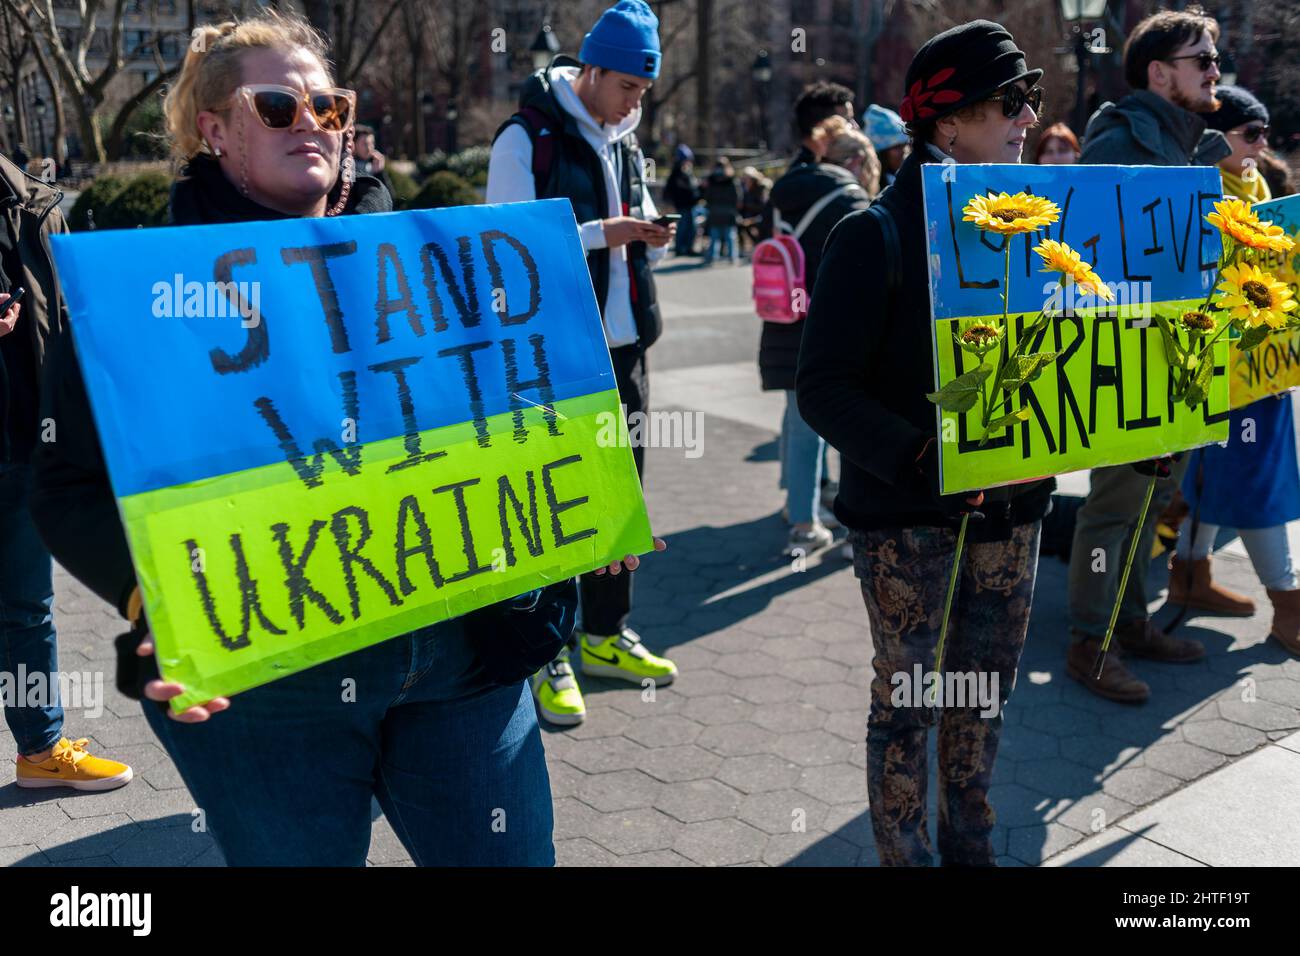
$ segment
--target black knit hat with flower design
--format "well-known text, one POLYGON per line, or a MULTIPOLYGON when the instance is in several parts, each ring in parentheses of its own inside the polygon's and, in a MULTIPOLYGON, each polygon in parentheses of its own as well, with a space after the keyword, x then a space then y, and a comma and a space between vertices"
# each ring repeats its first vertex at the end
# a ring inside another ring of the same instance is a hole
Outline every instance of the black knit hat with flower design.
POLYGON ((1031 87, 1039 81, 1044 71, 1027 69, 1025 55, 1017 46, 1011 34, 1000 24, 986 20, 975 20, 947 30, 931 38, 916 53, 907 71, 905 96, 900 105, 899 115, 910 126, 933 121, 995 94, 998 89, 1020 79, 1026 79, 1031 87))

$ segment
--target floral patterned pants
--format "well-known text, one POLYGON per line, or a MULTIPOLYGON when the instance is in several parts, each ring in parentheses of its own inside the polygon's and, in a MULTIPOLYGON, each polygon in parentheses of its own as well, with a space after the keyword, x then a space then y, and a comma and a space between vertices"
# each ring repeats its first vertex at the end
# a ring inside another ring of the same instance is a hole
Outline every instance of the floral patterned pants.
POLYGON ((882 866, 930 866, 933 852, 927 826, 927 740, 929 727, 938 719, 938 845, 944 865, 995 865, 990 835, 996 817, 987 797, 1001 730, 1003 706, 1010 695, 1027 631, 1036 573, 1041 522, 1016 526, 1009 541, 965 545, 944 654, 944 674, 974 674, 990 694, 996 685, 996 707, 981 706, 968 696, 943 701, 943 707, 918 705, 909 684, 933 669, 957 535, 952 530, 926 527, 893 528, 850 532, 855 568, 867 608, 874 648, 867 744, 867 782, 873 829, 882 866))

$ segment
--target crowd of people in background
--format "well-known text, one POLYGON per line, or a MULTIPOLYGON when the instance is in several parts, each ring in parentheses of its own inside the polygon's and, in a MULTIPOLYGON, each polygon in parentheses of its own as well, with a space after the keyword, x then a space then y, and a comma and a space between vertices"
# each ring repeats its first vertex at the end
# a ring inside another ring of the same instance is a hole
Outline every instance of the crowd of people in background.
MULTIPOLYGON (((787 557, 839 547, 858 579, 874 654, 866 738, 869 806, 879 857, 885 865, 929 865, 928 730, 938 729, 938 855, 944 864, 992 866, 994 812, 988 797, 1003 719, 1030 622, 1043 518, 1052 506, 1054 478, 950 496, 941 493, 932 390, 934 371, 921 167, 927 163, 1018 163, 1040 115, 1041 77, 1002 24, 976 19, 936 34, 915 52, 903 90, 942 74, 952 94, 922 110, 909 99, 856 112, 851 90, 830 82, 811 83, 789 107, 800 148, 775 177, 676 145, 659 212, 635 137, 644 94, 661 72, 658 20, 645 0, 618 0, 590 28, 576 57, 558 56, 524 82, 519 107, 494 136, 486 189, 491 204, 560 197, 571 201, 625 415, 650 410, 648 354, 662 333, 653 269, 669 255, 736 262, 787 236, 803 255, 791 314, 763 324, 757 357, 762 389, 785 393, 779 445, 787 557), (1000 699, 992 717, 975 707, 906 707, 892 700, 892 675, 933 668, 945 586, 964 519, 973 516, 945 664, 953 670, 996 674, 1000 699)), ((118 685, 137 700, 232 864, 362 864, 376 797, 417 864, 546 865, 553 862, 551 792, 538 719, 568 727, 586 720, 580 675, 670 685, 678 667, 632 629, 634 557, 371 647, 244 693, 171 713, 166 704, 184 688, 159 676, 148 624, 48 251, 48 235, 66 230, 52 191, 0 157, 0 191, 9 197, 0 268, 0 396, 0 665, 56 672, 51 555, 126 621, 117 645, 118 685), (340 677, 361 675, 378 691, 365 706, 337 707, 340 677), (507 809, 509 834, 488 836, 493 807, 507 809), (58 442, 37 441, 40 416, 59 421, 58 442), (29 290, 22 305, 5 305, 17 285, 29 290)), ((1253 615, 1255 603, 1214 581, 1210 561, 1218 529, 1237 527, 1274 611, 1269 635, 1300 658, 1300 585, 1284 524, 1300 517, 1300 479, 1290 398, 1283 395, 1232 413, 1234 439, 1244 415, 1256 421, 1257 441, 1203 449, 1173 461, 1097 468, 1073 529, 1068 623, 1060 633, 1067 672, 1095 695, 1139 705, 1151 692, 1128 664, 1136 658, 1191 664, 1205 657, 1201 643, 1159 629, 1149 615, 1148 561, 1139 561, 1119 596, 1120 561, 1101 574, 1090 569, 1094 548, 1118 554, 1137 517, 1149 473, 1160 473, 1156 506, 1139 532, 1140 554, 1153 553, 1158 525, 1175 531, 1169 600, 1221 613, 1253 615), (1110 607, 1120 598, 1119 646, 1099 675, 1092 671, 1110 607)), ((234 94, 254 83, 327 91, 335 84, 321 38, 296 17, 269 11, 247 20, 203 27, 166 99, 167 134, 179 171, 170 212, 175 226, 387 212, 392 194, 372 129, 351 126, 350 100, 322 113, 308 96, 276 114, 234 94), (322 148, 287 160, 286 144, 307 136, 322 148)), ((1147 17, 1130 35, 1123 55, 1130 95, 1095 112, 1081 138, 1060 122, 1041 131, 1030 159, 1041 164, 1216 165, 1226 194, 1254 202, 1291 192, 1285 168, 1266 153, 1270 109, 1244 88, 1218 85, 1217 23, 1194 8, 1147 17)), ((105 790, 128 784, 133 771, 65 735, 61 709, 5 705, 18 747, 18 785, 105 790)), ((642 481, 646 450, 633 446, 642 481)))

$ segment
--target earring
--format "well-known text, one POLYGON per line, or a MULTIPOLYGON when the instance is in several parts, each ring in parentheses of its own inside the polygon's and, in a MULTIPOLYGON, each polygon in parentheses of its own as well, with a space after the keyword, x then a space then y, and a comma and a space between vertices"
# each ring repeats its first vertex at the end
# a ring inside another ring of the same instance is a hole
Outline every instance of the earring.
POLYGON ((213 147, 213 154, 216 158, 220 158, 224 155, 220 147, 213 147))
POLYGON ((341 172, 343 185, 338 200, 326 213, 327 216, 337 216, 345 209, 350 193, 351 184, 355 178, 353 152, 354 131, 350 127, 347 132, 344 154, 341 164, 341 172))
POLYGON ((956 135, 954 135, 949 139, 948 147, 949 153, 955 143, 956 135))

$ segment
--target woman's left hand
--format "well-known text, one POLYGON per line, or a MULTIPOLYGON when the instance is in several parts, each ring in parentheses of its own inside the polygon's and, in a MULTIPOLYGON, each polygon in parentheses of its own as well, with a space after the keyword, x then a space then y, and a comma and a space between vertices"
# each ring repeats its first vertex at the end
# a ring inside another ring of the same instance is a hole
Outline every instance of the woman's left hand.
MULTIPOLYGON (((592 572, 596 575, 603 575, 607 573, 611 575, 619 575, 625 566, 629 572, 634 571, 639 567, 640 561, 639 557, 635 555, 628 555, 620 562, 616 561, 607 566, 598 568, 592 572)), ((667 547, 666 542, 661 538, 653 537, 654 548, 655 552, 664 552, 667 547)))

